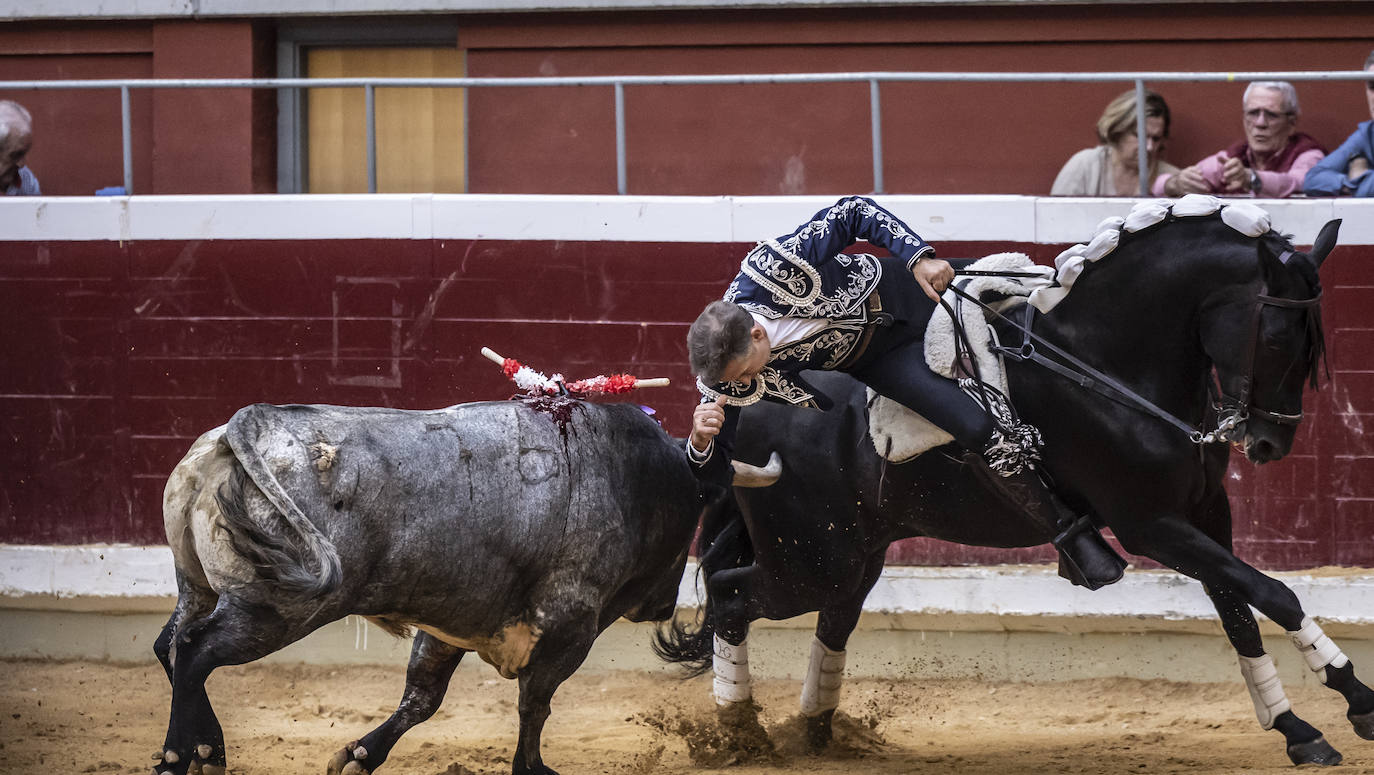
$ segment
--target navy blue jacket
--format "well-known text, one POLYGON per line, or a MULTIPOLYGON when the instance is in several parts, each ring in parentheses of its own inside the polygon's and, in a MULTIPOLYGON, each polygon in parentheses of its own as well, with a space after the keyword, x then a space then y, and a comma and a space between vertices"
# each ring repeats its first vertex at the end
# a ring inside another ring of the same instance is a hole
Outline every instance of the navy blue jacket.
POLYGON ((816 214, 791 234, 759 243, 746 257, 723 298, 765 318, 795 317, 827 319, 831 325, 804 340, 773 348, 767 365, 752 385, 741 383, 697 384, 703 395, 712 400, 723 394, 730 405, 743 406, 764 399, 813 408, 828 408, 830 402, 796 374, 803 369, 833 370, 845 362, 858 344, 869 319, 866 301, 877 287, 883 270, 873 255, 842 252, 860 239, 886 249, 910 270, 920 258, 934 255, 934 249, 897 217, 867 197, 846 197, 816 214))

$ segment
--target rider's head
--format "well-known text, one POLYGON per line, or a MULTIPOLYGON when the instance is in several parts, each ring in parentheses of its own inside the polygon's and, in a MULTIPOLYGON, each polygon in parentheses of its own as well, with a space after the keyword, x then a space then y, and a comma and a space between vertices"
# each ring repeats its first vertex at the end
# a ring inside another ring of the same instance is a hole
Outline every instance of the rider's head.
POLYGON ((755 326, 752 316, 739 305, 718 299, 708 305, 689 328, 687 339, 689 362, 692 373, 707 384, 715 384, 722 381, 722 376, 733 362, 749 356, 751 348, 751 331, 755 326))

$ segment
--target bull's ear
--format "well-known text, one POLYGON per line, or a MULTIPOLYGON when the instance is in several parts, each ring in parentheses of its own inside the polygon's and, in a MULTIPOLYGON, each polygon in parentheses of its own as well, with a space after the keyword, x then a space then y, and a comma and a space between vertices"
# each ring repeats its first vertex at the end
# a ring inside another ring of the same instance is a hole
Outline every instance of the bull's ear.
POLYGON ((1322 263, 1336 245, 1339 228, 1342 223, 1342 219, 1333 219, 1323 226, 1315 240, 1312 248, 1308 255, 1309 259, 1314 266, 1320 267, 1322 263))

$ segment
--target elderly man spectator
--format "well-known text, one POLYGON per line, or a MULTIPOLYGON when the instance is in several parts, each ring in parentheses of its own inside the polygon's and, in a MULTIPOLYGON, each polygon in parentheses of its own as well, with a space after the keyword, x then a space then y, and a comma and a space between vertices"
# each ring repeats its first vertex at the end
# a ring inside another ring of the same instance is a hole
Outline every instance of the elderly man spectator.
POLYGON ((16 102, 0 99, 0 188, 5 195, 38 196, 41 192, 37 178, 23 163, 32 143, 32 120, 29 112, 16 102))
POLYGON ((1371 120, 1359 123, 1354 133, 1335 151, 1320 162, 1307 173, 1304 184, 1304 192, 1310 196, 1329 196, 1352 195, 1359 197, 1374 197, 1374 174, 1370 174, 1371 163, 1374 163, 1374 51, 1370 52, 1364 63, 1364 69, 1370 73, 1370 80, 1363 82, 1371 120))
POLYGON ((1160 175, 1152 188, 1154 195, 1175 197, 1190 193, 1241 195, 1281 198, 1301 191, 1305 174, 1325 156, 1325 150, 1313 137, 1295 130, 1300 112, 1296 91, 1290 83, 1278 81, 1257 81, 1248 85, 1243 96, 1243 124, 1246 138, 1172 175, 1160 175))

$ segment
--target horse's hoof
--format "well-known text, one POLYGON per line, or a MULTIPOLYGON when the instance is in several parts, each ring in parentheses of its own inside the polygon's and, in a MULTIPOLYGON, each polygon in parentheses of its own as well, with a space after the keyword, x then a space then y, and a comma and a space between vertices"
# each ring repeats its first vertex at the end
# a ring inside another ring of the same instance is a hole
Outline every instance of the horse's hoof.
POLYGON ((1362 714, 1347 714, 1355 732, 1360 738, 1367 740, 1374 740, 1374 711, 1370 711, 1362 714))
POLYGON ((834 710, 832 709, 813 717, 806 717, 805 722, 806 741, 809 750, 813 752, 819 752, 827 748, 833 740, 833 720, 834 710))
POLYGON ((1326 742, 1324 737, 1319 737, 1309 742, 1292 744, 1287 747, 1287 752, 1290 759, 1295 765, 1312 764, 1327 766, 1334 766, 1340 764, 1342 760, 1342 755, 1326 742))

